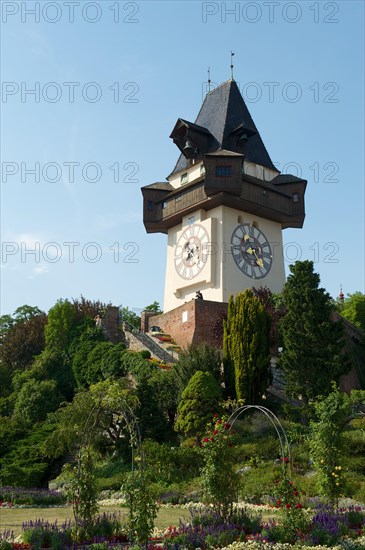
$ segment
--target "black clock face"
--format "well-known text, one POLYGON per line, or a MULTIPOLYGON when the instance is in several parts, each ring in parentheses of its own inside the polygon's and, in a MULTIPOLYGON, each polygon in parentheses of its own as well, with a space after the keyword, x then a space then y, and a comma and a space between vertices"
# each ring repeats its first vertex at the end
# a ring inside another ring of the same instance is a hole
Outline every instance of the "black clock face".
POLYGON ((265 235, 258 229, 250 224, 243 224, 236 227, 232 234, 231 241, 231 249, 234 260, 238 268, 247 276, 254 279, 259 279, 263 278, 269 273, 272 263, 272 253, 270 245, 265 235))
POLYGON ((201 271, 204 267, 206 263, 208 255, 208 250, 209 236, 205 228, 198 224, 188 225, 181 235, 175 248, 175 256, 174 258, 175 268, 180 277, 187 280, 195 278, 201 271))

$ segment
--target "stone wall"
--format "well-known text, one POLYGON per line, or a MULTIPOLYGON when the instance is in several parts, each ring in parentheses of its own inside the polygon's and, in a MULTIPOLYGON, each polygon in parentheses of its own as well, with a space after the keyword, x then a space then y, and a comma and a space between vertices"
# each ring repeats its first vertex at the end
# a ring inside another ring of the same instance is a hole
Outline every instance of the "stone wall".
POLYGON ((212 331, 213 326, 217 319, 221 317, 222 312, 227 313, 228 304, 224 303, 202 300, 192 300, 166 313, 154 316, 151 320, 153 324, 159 326, 162 330, 173 338, 182 349, 186 348, 191 344, 198 345, 204 342, 217 348, 217 343, 214 338, 212 331))
POLYGON ((120 326, 119 321, 119 308, 114 306, 108 306, 105 311, 102 317, 101 322, 101 326, 107 339, 116 344, 125 341, 124 333, 120 326))

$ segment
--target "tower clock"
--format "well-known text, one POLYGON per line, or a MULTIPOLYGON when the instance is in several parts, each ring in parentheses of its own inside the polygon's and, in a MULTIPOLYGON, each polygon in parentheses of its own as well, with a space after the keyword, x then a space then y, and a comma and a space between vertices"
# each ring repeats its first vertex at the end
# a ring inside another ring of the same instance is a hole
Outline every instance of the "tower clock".
POLYGON ((242 97, 236 82, 232 78, 208 93, 194 123, 178 118, 170 136, 180 151, 177 163, 165 182, 157 182, 142 188, 144 200, 144 222, 147 232, 161 232, 167 234, 167 257, 164 304, 165 313, 193 299, 199 289, 206 300, 227 303, 230 295, 252 287, 266 286, 274 292, 280 292, 285 281, 282 235, 283 228, 302 227, 305 215, 304 200, 306 181, 292 175, 281 174, 273 164, 242 97))

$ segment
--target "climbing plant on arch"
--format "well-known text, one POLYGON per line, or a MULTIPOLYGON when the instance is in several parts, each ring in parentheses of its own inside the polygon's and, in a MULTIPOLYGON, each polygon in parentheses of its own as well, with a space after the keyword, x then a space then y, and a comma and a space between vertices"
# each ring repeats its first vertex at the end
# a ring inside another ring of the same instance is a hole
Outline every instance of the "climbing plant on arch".
POLYGON ((284 429, 281 423, 274 413, 265 407, 257 405, 246 405, 237 408, 229 418, 215 414, 206 436, 201 440, 201 444, 204 463, 201 470, 205 501, 213 506, 221 516, 227 518, 232 514, 234 505, 238 500, 239 475, 236 471, 231 450, 236 434, 233 426, 240 416, 250 409, 254 409, 264 414, 270 421, 274 427, 279 440, 282 461, 284 485, 291 484, 291 461, 290 446, 284 429), (287 469, 289 465, 289 480, 287 476, 287 469))

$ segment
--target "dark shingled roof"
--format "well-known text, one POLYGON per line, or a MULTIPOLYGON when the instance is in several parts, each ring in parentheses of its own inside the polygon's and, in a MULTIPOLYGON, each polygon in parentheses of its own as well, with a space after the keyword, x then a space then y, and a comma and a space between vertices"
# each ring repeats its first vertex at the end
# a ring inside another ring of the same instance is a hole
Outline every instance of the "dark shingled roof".
MULTIPOLYGON (((211 143, 209 151, 204 151, 207 153, 222 149, 236 150, 237 152, 241 152, 232 145, 232 140, 230 134, 241 125, 250 132, 255 133, 249 139, 245 147, 245 158, 249 161, 265 166, 271 169, 276 170, 263 143, 235 81, 230 80, 225 82, 207 94, 195 122, 198 126, 208 129, 215 139, 211 143)), ((181 154, 172 173, 174 173, 184 170, 188 167, 188 160, 181 154)))
POLYGON ((281 174, 277 176, 270 182, 276 185, 284 184, 289 183, 301 182, 306 181, 301 178, 299 178, 296 176, 288 174, 281 174))
POLYGON ((161 190, 165 191, 174 190, 174 187, 168 182, 155 182, 155 183, 145 186, 141 189, 154 189, 161 190))

